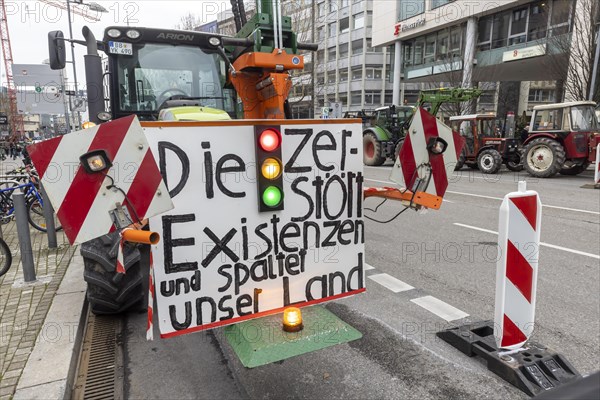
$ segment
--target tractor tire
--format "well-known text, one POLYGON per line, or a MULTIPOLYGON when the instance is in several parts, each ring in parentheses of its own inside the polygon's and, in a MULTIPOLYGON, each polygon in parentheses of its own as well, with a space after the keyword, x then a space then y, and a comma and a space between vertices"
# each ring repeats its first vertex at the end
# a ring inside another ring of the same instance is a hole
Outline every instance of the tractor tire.
POLYGON ((542 137, 533 140, 526 145, 523 155, 523 164, 528 173, 534 177, 543 178, 548 178, 554 176, 563 168, 566 157, 564 147, 558 142, 549 138, 542 137))
POLYGON ((559 172, 561 175, 574 176, 579 174, 583 172, 588 168, 590 164, 588 161, 585 161, 581 164, 573 164, 570 166, 566 166, 567 162, 559 172))
POLYGON ((379 166, 383 164, 386 160, 386 158, 381 156, 381 144, 373 132, 367 132, 363 134, 363 161, 365 165, 370 166, 379 166))
POLYGON ((496 174, 500 169, 502 165, 502 158, 500 154, 497 150, 493 149, 484 149, 479 155, 477 159, 477 165, 480 171, 485 174, 496 174))
POLYGON ((116 273, 116 259, 120 238, 118 234, 113 233, 82 244, 81 251, 84 261, 84 279, 87 283, 87 298, 91 311, 97 315, 111 315, 118 314, 128 311, 143 311, 146 292, 144 288, 144 277, 142 270, 140 251, 133 245, 128 244, 124 245, 124 261, 126 274, 116 273))
POLYGON ((465 164, 466 158, 466 153, 464 149, 463 149, 460 154, 457 160, 454 170, 455 171, 461 170, 465 164))

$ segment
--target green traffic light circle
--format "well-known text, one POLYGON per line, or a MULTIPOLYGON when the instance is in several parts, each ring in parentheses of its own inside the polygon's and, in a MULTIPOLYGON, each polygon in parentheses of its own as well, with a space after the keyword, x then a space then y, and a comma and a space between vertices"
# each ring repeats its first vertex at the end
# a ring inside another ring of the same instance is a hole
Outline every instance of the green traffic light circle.
POLYGON ((269 207, 275 207, 279 205, 282 199, 282 194, 279 188, 272 186, 268 186, 264 191, 262 197, 263 203, 269 207))

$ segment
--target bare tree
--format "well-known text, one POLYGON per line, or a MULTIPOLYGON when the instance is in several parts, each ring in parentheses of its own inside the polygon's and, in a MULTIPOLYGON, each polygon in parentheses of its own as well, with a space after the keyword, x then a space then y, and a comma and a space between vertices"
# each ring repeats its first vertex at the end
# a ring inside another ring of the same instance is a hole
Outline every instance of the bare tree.
POLYGON ((179 30, 193 30, 202 24, 202 18, 196 15, 189 12, 182 16, 179 23, 175 25, 175 28, 179 30))
MULTIPOLYGON (((549 68, 558 75, 562 76, 565 97, 574 100, 587 100, 591 85, 597 36, 595 26, 600 16, 600 3, 596 0, 577 0, 573 5, 571 34, 554 35, 548 39, 548 46, 556 49, 556 52, 568 56, 568 61, 557 57, 552 57, 546 63, 549 68)), ((600 101, 600 83, 598 83, 595 91, 594 101, 600 101)))

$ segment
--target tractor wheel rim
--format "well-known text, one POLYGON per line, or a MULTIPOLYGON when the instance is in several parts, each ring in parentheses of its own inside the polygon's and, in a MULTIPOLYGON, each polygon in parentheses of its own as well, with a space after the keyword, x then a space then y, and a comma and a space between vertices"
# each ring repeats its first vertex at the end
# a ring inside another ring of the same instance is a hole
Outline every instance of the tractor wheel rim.
POLYGON ((372 142, 368 143, 366 147, 365 152, 368 158, 372 158, 374 155, 374 146, 372 142))
POLYGON ((485 170, 490 170, 492 167, 494 163, 493 156, 492 156, 488 154, 482 157, 482 168, 485 170))
POLYGON ((530 167, 535 170, 543 171, 547 169, 552 165, 554 157, 551 149, 544 145, 540 145, 535 147, 531 149, 528 155, 527 160, 530 167))

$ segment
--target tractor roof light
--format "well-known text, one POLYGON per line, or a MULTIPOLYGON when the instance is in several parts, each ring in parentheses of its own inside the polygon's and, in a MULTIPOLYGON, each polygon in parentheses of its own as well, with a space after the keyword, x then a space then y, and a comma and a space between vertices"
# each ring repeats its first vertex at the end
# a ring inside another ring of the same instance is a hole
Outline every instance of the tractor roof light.
POLYGON ((212 36, 214 37, 210 37, 208 41, 210 45, 217 47, 221 45, 221 39, 218 37, 212 36))
POLYGON ((131 29, 133 30, 127 30, 126 35, 127 37, 134 40, 140 38, 141 35, 139 31, 131 29))
POLYGON ((263 150, 268 152, 273 151, 279 147, 281 142, 280 136, 278 132, 272 129, 266 129, 260 134, 259 141, 260 146, 263 150))
POLYGON ((443 139, 439 137, 433 137, 429 139, 427 146, 427 150, 431 153, 435 155, 443 154, 446 150, 448 146, 448 143, 443 139))
POLYGON ((300 309, 296 307, 289 307, 284 310, 283 317, 283 330, 287 332, 300 332, 303 328, 302 314, 300 309))
POLYGON ((101 121, 105 122, 111 120, 112 117, 110 113, 106 111, 102 111, 97 114, 97 118, 101 121))
POLYGON ((109 169, 113 165, 109 158, 105 150, 95 150, 84 154, 80 157, 80 161, 84 170, 88 173, 92 174, 105 171, 109 169))
POLYGON ((113 28, 107 31, 107 35, 112 38, 118 38, 120 35, 121 37, 121 31, 117 29, 113 28))

